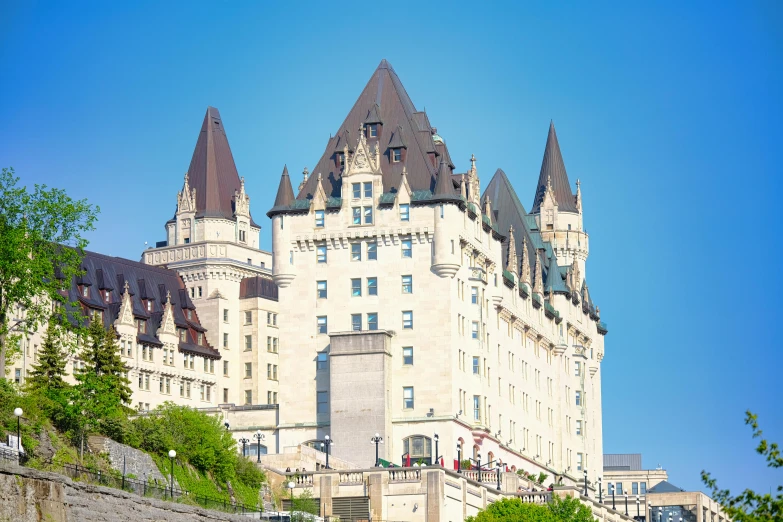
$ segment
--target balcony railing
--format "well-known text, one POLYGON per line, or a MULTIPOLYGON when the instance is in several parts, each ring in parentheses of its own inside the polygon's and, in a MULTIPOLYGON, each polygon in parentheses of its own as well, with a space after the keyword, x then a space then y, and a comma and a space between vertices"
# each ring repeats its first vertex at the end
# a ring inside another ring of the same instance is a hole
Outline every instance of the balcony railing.
POLYGON ((487 277, 486 272, 483 268, 479 267, 469 267, 470 273, 469 280, 477 281, 481 281, 482 283, 487 284, 487 277))

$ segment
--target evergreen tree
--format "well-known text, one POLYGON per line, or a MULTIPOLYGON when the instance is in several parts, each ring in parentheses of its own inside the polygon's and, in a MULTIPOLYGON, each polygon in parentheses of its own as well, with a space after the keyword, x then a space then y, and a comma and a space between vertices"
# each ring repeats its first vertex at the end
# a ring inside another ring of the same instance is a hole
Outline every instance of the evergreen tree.
POLYGON ((107 331, 94 315, 84 337, 85 345, 80 356, 85 366, 74 373, 78 384, 74 387, 74 405, 81 416, 80 426, 83 432, 100 426, 103 421, 123 415, 127 411, 132 393, 125 373, 129 370, 120 357, 116 333, 112 325, 107 331))
POLYGON ((38 357, 38 363, 32 365, 32 369, 26 380, 26 384, 31 391, 40 391, 46 394, 50 391, 67 389, 68 385, 63 378, 66 374, 66 358, 61 346, 61 332, 54 323, 50 321, 38 357))

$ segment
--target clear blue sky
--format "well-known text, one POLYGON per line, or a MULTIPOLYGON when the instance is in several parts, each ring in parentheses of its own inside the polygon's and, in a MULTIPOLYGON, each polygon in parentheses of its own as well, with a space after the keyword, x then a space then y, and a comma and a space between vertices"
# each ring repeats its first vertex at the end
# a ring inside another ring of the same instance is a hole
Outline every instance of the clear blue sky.
POLYGON ((783 443, 783 407, 780 399, 782 270, 780 157, 783 83, 783 10, 777 2, 640 3, 581 2, 552 8, 474 2, 461 6, 445 2, 328 3, 326 7, 302 2, 122 2, 83 4, 6 1, 0 5, 0 166, 14 166, 25 183, 47 183, 101 205, 99 229, 90 235, 92 251, 138 259, 145 243, 164 239, 164 222, 171 217, 207 105, 219 107, 240 173, 246 177, 253 215, 262 225, 262 247, 271 247, 265 212, 271 205, 284 162, 297 182, 303 166, 312 167, 382 57, 390 60, 418 108, 425 107, 461 171, 475 152, 484 186, 498 166, 507 172, 526 207, 530 209, 550 119, 554 119, 571 182, 581 177, 586 225, 592 238, 586 278, 610 328, 603 365, 604 451, 643 453, 645 466, 663 465, 677 486, 699 489, 699 470, 711 469, 725 487, 767 489, 783 482, 782 473, 766 470, 742 421, 746 407, 758 412, 766 434, 783 443))

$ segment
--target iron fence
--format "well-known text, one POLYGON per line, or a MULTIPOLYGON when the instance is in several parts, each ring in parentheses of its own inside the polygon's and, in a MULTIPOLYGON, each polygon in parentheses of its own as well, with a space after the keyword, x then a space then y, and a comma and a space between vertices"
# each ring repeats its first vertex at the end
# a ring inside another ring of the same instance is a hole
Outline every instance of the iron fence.
MULTIPOLYGON (((119 489, 145 497, 196 505, 206 509, 215 510, 230 513, 258 517, 263 510, 261 505, 252 506, 224 499, 195 494, 179 488, 172 488, 170 484, 160 483, 155 480, 144 481, 129 477, 124 474, 115 471, 107 472, 73 464, 59 464, 49 459, 36 461, 39 467, 44 470, 62 474, 75 481, 82 482, 119 489)), ((30 464, 32 459, 26 454, 0 448, 0 462, 17 464, 23 466, 30 464)))

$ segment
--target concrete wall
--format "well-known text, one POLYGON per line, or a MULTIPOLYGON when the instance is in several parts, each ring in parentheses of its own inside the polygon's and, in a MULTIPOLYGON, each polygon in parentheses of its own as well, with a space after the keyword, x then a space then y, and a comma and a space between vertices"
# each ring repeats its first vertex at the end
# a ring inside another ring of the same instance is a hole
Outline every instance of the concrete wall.
POLYGON ((113 522, 119 520, 135 522, 165 521, 169 522, 218 521, 247 522, 247 517, 219 513, 180 504, 141 497, 119 490, 75 482, 64 476, 12 465, 0 467, 0 522, 36 522, 40 521, 55 522, 113 522))

